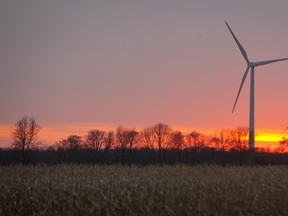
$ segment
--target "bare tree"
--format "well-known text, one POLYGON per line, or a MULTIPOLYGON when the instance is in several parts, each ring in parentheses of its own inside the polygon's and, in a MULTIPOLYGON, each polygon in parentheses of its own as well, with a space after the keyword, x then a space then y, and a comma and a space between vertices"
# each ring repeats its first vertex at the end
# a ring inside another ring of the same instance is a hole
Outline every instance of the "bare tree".
POLYGON ((185 146, 184 137, 184 135, 179 131, 172 133, 172 137, 171 137, 172 139, 173 147, 177 149, 178 151, 178 155, 179 163, 183 162, 182 161, 182 152, 185 146))
POLYGON ((171 137, 172 139, 173 147, 177 149, 182 151, 184 148, 185 147, 184 136, 182 133, 183 132, 177 131, 173 133, 172 132, 172 137, 171 137))
POLYGON ((123 138, 123 134, 126 129, 127 131, 127 129, 121 126, 120 126, 116 128, 116 146, 121 149, 125 147, 124 139, 123 138))
POLYGON ((283 139, 279 141, 279 145, 276 150, 277 152, 281 153, 285 152, 288 148, 288 139, 284 137, 281 138, 283 139))
POLYGON ((71 135, 66 139, 62 140, 57 143, 56 146, 58 146, 58 150, 62 149, 67 150, 68 150, 69 155, 68 156, 68 161, 75 161, 78 150, 82 147, 82 137, 77 135, 71 135))
POLYGON ((121 127, 118 127, 116 131, 117 131, 117 135, 116 133, 117 139, 117 143, 118 147, 120 150, 120 159, 121 163, 127 162, 128 159, 128 163, 131 164, 132 149, 136 146, 138 139, 138 133, 137 131, 133 129, 129 129, 121 127))
POLYGON ((85 143, 87 147, 91 150, 92 150, 93 158, 94 158, 96 162, 100 162, 100 161, 102 158, 102 149, 104 146, 105 142, 104 138, 105 134, 105 131, 101 131, 101 130, 96 129, 94 130, 90 130, 86 136, 85 137, 85 143))
POLYGON ((113 131, 109 131, 104 138, 104 152, 106 152, 112 148, 114 144, 115 139, 115 135, 113 131))
POLYGON ((151 127, 148 127, 144 128, 144 129, 140 131, 139 136, 140 141, 143 146, 144 147, 154 150, 155 146, 155 136, 153 136, 153 128, 151 127))
POLYGON ((156 151, 155 146, 156 148, 156 142, 153 129, 152 127, 146 127, 141 130, 139 134, 139 140, 140 146, 141 146, 147 149, 151 149, 150 150, 149 152, 152 154, 149 154, 154 164, 156 163, 156 151))
POLYGON ((233 147, 234 148, 239 151, 244 151, 248 149, 248 138, 249 128, 247 127, 238 127, 230 130, 231 142, 231 143, 233 147))
POLYGON ((221 130, 215 132, 215 134, 211 139, 210 141, 215 148, 222 151, 228 150, 229 146, 231 142, 230 137, 229 130, 225 129, 221 129, 221 130))
POLYGON ((205 143, 206 141, 204 135, 203 135, 200 133, 196 131, 192 131, 191 133, 186 136, 186 138, 188 146, 192 147, 194 150, 199 151, 205 147, 205 143))
POLYGON ((16 122, 14 130, 12 132, 12 137, 13 139, 12 146, 16 149, 21 151, 22 164, 25 164, 27 161, 27 155, 30 149, 36 147, 37 144, 39 144, 37 137, 37 136, 41 129, 41 127, 36 120, 32 117, 29 117, 25 116, 21 118, 16 122))
POLYGON ((121 127, 118 127, 117 130, 117 142, 119 147, 123 149, 131 149, 136 146, 135 145, 137 140, 136 138, 138 134, 138 132, 137 131, 133 129, 129 129, 121 127))
POLYGON ((82 137, 77 135, 72 135, 68 136, 68 138, 60 141, 59 142, 60 146, 66 149, 77 149, 81 148, 82 141, 82 137))
POLYGON ((162 161, 162 148, 167 144, 170 134, 172 131, 172 129, 167 124, 159 123, 153 126, 154 135, 158 146, 158 152, 159 162, 161 165, 162 161))
POLYGON ((100 151, 104 144, 104 141, 105 131, 102 131, 97 129, 95 130, 90 130, 87 135, 85 141, 88 148, 91 148, 98 152, 100 151))
POLYGON ((93 154, 96 161, 97 162, 103 162, 104 158, 109 150, 113 147, 114 143, 114 138, 115 136, 113 131, 111 131, 107 132, 96 129, 97 130, 93 130, 89 131, 87 136, 86 137, 85 142, 89 149, 93 150, 93 154))
POLYGON ((113 131, 109 131, 109 132, 105 134, 104 140, 104 144, 102 149, 101 160, 105 157, 108 151, 114 146, 115 142, 115 135, 113 131))

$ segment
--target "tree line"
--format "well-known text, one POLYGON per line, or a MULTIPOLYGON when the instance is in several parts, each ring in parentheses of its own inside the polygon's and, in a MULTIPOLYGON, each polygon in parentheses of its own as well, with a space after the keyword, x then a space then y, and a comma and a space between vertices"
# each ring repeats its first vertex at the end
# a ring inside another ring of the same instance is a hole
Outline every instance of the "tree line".
MULTIPOLYGON (((185 134, 180 131, 172 129, 168 124, 163 123, 159 123, 138 130, 121 126, 117 127, 115 131, 105 131, 97 128, 89 131, 83 136, 71 135, 64 139, 57 142, 52 146, 43 148, 37 136, 41 129, 40 124, 32 117, 25 117, 18 119, 12 132, 13 141, 9 150, 5 150, 5 159, 10 154, 10 161, 16 158, 15 162, 20 162, 24 164, 35 161, 36 154, 50 154, 51 158, 54 162, 78 162, 101 163, 119 163, 123 164, 142 163, 162 164, 165 163, 196 163, 200 162, 235 163, 251 162, 251 155, 263 153, 269 154, 269 149, 258 149, 258 153, 252 153, 248 151, 248 127, 239 127, 232 129, 222 129, 217 131, 212 135, 205 135, 195 130, 185 134), (232 155, 236 156, 233 160, 228 158, 232 155)), ((284 138, 279 143, 279 152, 285 152, 288 146, 288 141, 284 138)), ((4 151, 0 155, 0 161, 4 151)), ((50 161, 46 159, 45 163, 50 161)))

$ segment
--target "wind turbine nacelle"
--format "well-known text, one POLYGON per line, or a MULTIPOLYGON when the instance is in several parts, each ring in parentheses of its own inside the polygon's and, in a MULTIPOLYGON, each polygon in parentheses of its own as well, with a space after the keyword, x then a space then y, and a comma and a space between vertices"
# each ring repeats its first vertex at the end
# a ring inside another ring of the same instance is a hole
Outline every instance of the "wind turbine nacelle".
POLYGON ((258 66, 257 62, 249 62, 248 66, 249 64, 249 67, 254 67, 258 66))

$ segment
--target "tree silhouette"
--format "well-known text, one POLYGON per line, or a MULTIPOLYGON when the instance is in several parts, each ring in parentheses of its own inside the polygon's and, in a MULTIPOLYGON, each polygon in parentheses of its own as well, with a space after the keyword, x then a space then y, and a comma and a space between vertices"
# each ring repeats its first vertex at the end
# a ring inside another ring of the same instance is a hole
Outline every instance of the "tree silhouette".
POLYGON ((85 138, 85 143, 87 147, 93 151, 93 155, 97 163, 98 161, 99 163, 101 157, 102 149, 104 145, 105 141, 104 139, 105 133, 105 131, 101 131, 101 130, 96 129, 94 130, 90 130, 85 138))
POLYGON ((106 155, 109 150, 114 146, 115 136, 113 131, 111 131, 107 132, 96 129, 92 130, 91 129, 85 137, 85 144, 88 148, 88 149, 92 151, 92 154, 96 162, 103 162, 106 155))
POLYGON ((140 141, 143 147, 152 149, 153 151, 155 148, 155 136, 153 136, 153 128, 151 127, 147 127, 145 128, 144 128, 140 131, 139 136, 140 141))
POLYGON ((200 133, 196 131, 192 131, 191 133, 186 136, 187 143, 189 147, 197 151, 201 151, 205 146, 205 141, 206 141, 204 136, 200 133))
POLYGON ((104 138, 103 154, 104 153, 105 153, 109 150, 114 146, 115 139, 115 135, 113 131, 109 131, 108 134, 107 132, 104 138))
POLYGON ((117 130, 117 142, 118 146, 120 149, 120 157, 121 163, 124 163, 125 156, 127 160, 128 158, 128 162, 130 163, 131 157, 131 151, 135 146, 137 143, 137 139, 138 133, 137 131, 133 129, 129 129, 122 127, 118 127, 117 130))
MULTIPOLYGON (((67 137, 69 138, 60 141, 55 145, 57 145, 59 150, 61 149, 68 150, 68 161, 75 161, 77 158, 77 154, 78 150, 82 148, 82 137, 77 135, 71 135, 67 137)), ((64 156, 63 154, 64 158, 66 158, 65 154, 64 156)))
POLYGON ((137 140, 136 139, 138 132, 137 131, 133 129, 129 129, 121 127, 118 127, 117 130, 117 141, 120 148, 127 149, 132 149, 135 145, 137 140))
POLYGON ((184 135, 179 131, 172 133, 171 137, 172 141, 173 147, 178 150, 178 160, 180 164, 182 161, 182 152, 185 146, 184 137, 184 135))
POLYGON ((90 130, 85 138, 85 144, 89 147, 87 148, 91 148, 98 152, 99 152, 102 147, 104 143, 104 141, 105 131, 97 130, 98 129, 94 130, 90 130))
POLYGON ((147 149, 148 149, 152 150, 150 155, 152 160, 153 160, 153 163, 156 163, 156 152, 155 148, 156 146, 154 132, 152 127, 146 127, 142 129, 139 134, 139 141, 141 146, 147 149))
POLYGON ((37 139, 37 136, 41 129, 41 127, 36 120, 32 117, 29 117, 25 116, 21 118, 16 122, 14 130, 12 132, 12 136, 13 140, 12 145, 16 150, 20 150, 21 154, 22 164, 26 164, 27 160, 27 156, 32 147, 33 149, 38 144, 40 144, 37 139))
POLYGON ((172 130, 167 124, 160 123, 153 125, 153 130, 154 134, 158 147, 158 156, 159 164, 162 164, 162 148, 167 144, 169 137, 170 134, 172 130))
POLYGON ((279 141, 279 145, 277 149, 277 151, 281 153, 285 152, 288 148, 288 139, 284 137, 281 138, 283 139, 279 141))
POLYGON ((230 135, 230 133, 228 129, 222 129, 220 130, 215 132, 215 135, 210 139, 210 143, 218 150, 225 151, 229 149, 229 146, 231 142, 230 135))
POLYGON ((247 127, 245 127, 241 126, 243 127, 238 127, 230 130, 231 142, 233 148, 239 151, 244 151, 248 149, 248 138, 249 128, 247 127))

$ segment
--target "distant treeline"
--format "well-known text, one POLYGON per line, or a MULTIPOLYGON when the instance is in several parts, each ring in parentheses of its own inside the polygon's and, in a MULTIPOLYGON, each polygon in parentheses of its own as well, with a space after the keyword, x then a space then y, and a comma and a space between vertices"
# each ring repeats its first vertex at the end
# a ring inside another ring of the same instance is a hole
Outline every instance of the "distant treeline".
MULTIPOLYGON (((148 149, 150 148, 128 149, 114 148, 109 150, 103 154, 103 152, 95 152, 94 150, 85 148, 72 149, 62 148, 55 149, 54 147, 42 150, 38 149, 28 151, 25 164, 35 164, 42 163, 52 165, 67 163, 86 164, 111 164, 134 165, 144 165, 159 164, 160 162, 158 156, 158 150, 148 149)), ((228 151, 224 151, 213 148, 204 148, 200 150, 197 150, 193 148, 182 149, 184 150, 170 149, 166 149, 161 152, 162 154, 161 164, 166 164, 173 165, 178 164, 195 165, 199 164, 236 165, 279 165, 288 164, 288 153, 282 153, 260 152, 240 151, 234 150, 228 151)), ((0 165, 10 165, 22 163, 22 156, 20 150, 6 149, 0 149, 0 165)))
POLYGON ((34 118, 22 117, 15 125, 15 129, 12 131, 13 139, 10 149, 4 149, 0 150, 0 164, 9 164, 22 163, 22 164, 43 162, 49 164, 70 163, 113 164, 117 163, 122 164, 184 164, 221 164, 226 165, 231 164, 288 164, 285 152, 288 146, 288 141, 284 138, 280 141, 277 149, 272 153, 269 148, 263 149, 248 150, 248 127, 239 127, 232 129, 224 129, 216 131, 213 135, 208 136, 195 131, 185 134, 180 131, 174 130, 167 124, 160 123, 138 130, 131 128, 119 127, 114 131, 105 131, 97 129, 89 130, 85 136, 71 135, 66 138, 57 142, 52 146, 46 147, 37 139, 37 134, 42 128, 34 118))

